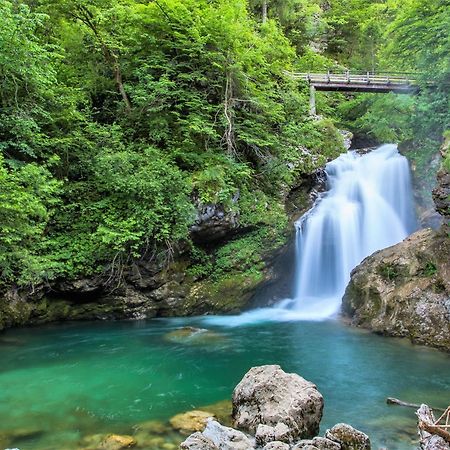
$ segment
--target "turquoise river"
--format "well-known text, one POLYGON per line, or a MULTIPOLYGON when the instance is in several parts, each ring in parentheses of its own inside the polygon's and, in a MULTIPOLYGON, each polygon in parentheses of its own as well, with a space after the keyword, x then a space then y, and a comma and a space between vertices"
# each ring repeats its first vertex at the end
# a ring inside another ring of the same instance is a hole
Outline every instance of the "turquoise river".
MULTIPOLYGON (((27 450, 64 450, 85 448, 83 437, 99 433, 136 434, 136 424, 154 420, 166 422, 175 414, 231 398, 232 389, 251 366, 275 363, 316 383, 325 398, 325 409, 320 432, 338 422, 346 422, 370 434, 374 448, 411 449, 415 447, 415 418, 413 409, 387 405, 385 399, 389 396, 416 403, 425 402, 437 407, 444 407, 449 403, 450 383, 450 355, 410 344, 406 341, 374 335, 364 331, 349 328, 338 320, 315 322, 259 322, 228 327, 227 320, 192 318, 188 319, 160 319, 137 322, 78 323, 11 330, 0 335, 0 445, 27 450), (185 326, 202 327, 211 330, 194 338, 179 338, 170 332, 185 326)), ((183 438, 161 424, 162 434, 140 448, 155 449, 174 449, 183 438)))

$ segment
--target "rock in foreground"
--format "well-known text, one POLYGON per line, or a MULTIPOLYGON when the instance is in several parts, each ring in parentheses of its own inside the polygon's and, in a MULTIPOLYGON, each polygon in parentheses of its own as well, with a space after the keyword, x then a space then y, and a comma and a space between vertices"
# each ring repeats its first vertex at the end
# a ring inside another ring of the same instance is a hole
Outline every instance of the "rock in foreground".
POLYGON ((261 442, 267 443, 270 435, 274 441, 292 442, 296 439, 311 437, 317 435, 323 410, 323 398, 315 385, 296 374, 285 373, 277 364, 252 368, 236 387, 233 393, 233 417, 236 427, 254 433, 258 431, 258 435, 267 435, 261 438, 261 442), (261 425, 265 426, 264 430, 259 429, 261 425))
POLYGON ((287 374, 277 364, 251 368, 235 388, 233 395, 233 416, 236 426, 253 435, 246 434, 241 431, 226 427, 211 418, 207 420, 207 426, 203 432, 197 432, 188 437, 181 445, 181 450, 354 450, 370 450, 370 442, 368 436, 346 424, 338 424, 328 431, 325 437, 317 437, 323 408, 323 398, 315 385, 296 374, 287 374), (308 440, 301 438, 306 436, 313 438, 308 440))
POLYGON ((192 435, 181 444, 181 449, 186 450, 251 450, 255 448, 254 440, 243 433, 232 428, 226 427, 211 419, 209 419, 205 429, 202 433, 197 432, 192 435))
POLYGON ((418 231, 399 244, 380 251, 365 259, 353 272, 343 300, 343 313, 351 318, 352 324, 391 336, 408 337, 414 343, 423 344, 450 351, 450 240, 446 229, 442 228, 439 232, 429 229, 418 231))

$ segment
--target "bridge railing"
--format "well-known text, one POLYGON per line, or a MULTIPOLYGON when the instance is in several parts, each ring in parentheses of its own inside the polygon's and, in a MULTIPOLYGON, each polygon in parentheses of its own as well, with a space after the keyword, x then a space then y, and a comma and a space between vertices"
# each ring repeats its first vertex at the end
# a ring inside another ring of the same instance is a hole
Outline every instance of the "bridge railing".
POLYGON ((330 72, 317 73, 284 72, 288 75, 296 79, 303 79, 311 83, 341 83, 364 84, 403 84, 401 85, 415 84, 417 81, 418 73, 396 72, 353 72, 349 71, 341 72, 330 72))

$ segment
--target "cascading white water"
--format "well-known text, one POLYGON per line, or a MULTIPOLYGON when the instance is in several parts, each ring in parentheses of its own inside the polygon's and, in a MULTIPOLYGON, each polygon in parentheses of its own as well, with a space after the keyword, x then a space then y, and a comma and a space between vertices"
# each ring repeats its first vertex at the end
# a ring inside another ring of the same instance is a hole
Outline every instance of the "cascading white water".
POLYGON ((264 321, 321 320, 332 316, 338 312, 345 289, 350 279, 350 271, 367 256, 378 250, 398 243, 415 230, 416 224, 409 167, 406 158, 399 154, 396 145, 388 144, 362 156, 352 151, 342 155, 326 166, 329 189, 311 210, 297 222, 295 291, 293 299, 287 299, 272 308, 260 308, 235 316, 208 316, 204 321, 229 326, 236 326, 264 321))
POLYGON ((329 191, 308 214, 297 223, 297 266, 294 299, 286 303, 285 308, 292 310, 305 319, 318 319, 331 316, 338 311, 345 289, 349 281, 351 270, 367 256, 378 250, 392 245, 401 241, 415 229, 416 225, 409 168, 406 158, 399 154, 396 145, 387 144, 365 155, 359 155, 355 152, 348 152, 327 165, 326 170, 329 186, 329 191))

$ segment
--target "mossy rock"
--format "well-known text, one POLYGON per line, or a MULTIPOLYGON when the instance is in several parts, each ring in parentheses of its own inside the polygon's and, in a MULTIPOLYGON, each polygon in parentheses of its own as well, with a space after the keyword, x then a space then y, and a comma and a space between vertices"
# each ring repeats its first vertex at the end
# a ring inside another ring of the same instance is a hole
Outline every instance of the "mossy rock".
POLYGON ((208 418, 214 418, 214 414, 212 412, 200 410, 194 410, 190 411, 176 415, 170 419, 170 423, 173 429, 178 431, 184 434, 190 434, 197 431, 203 431, 206 426, 208 418))

